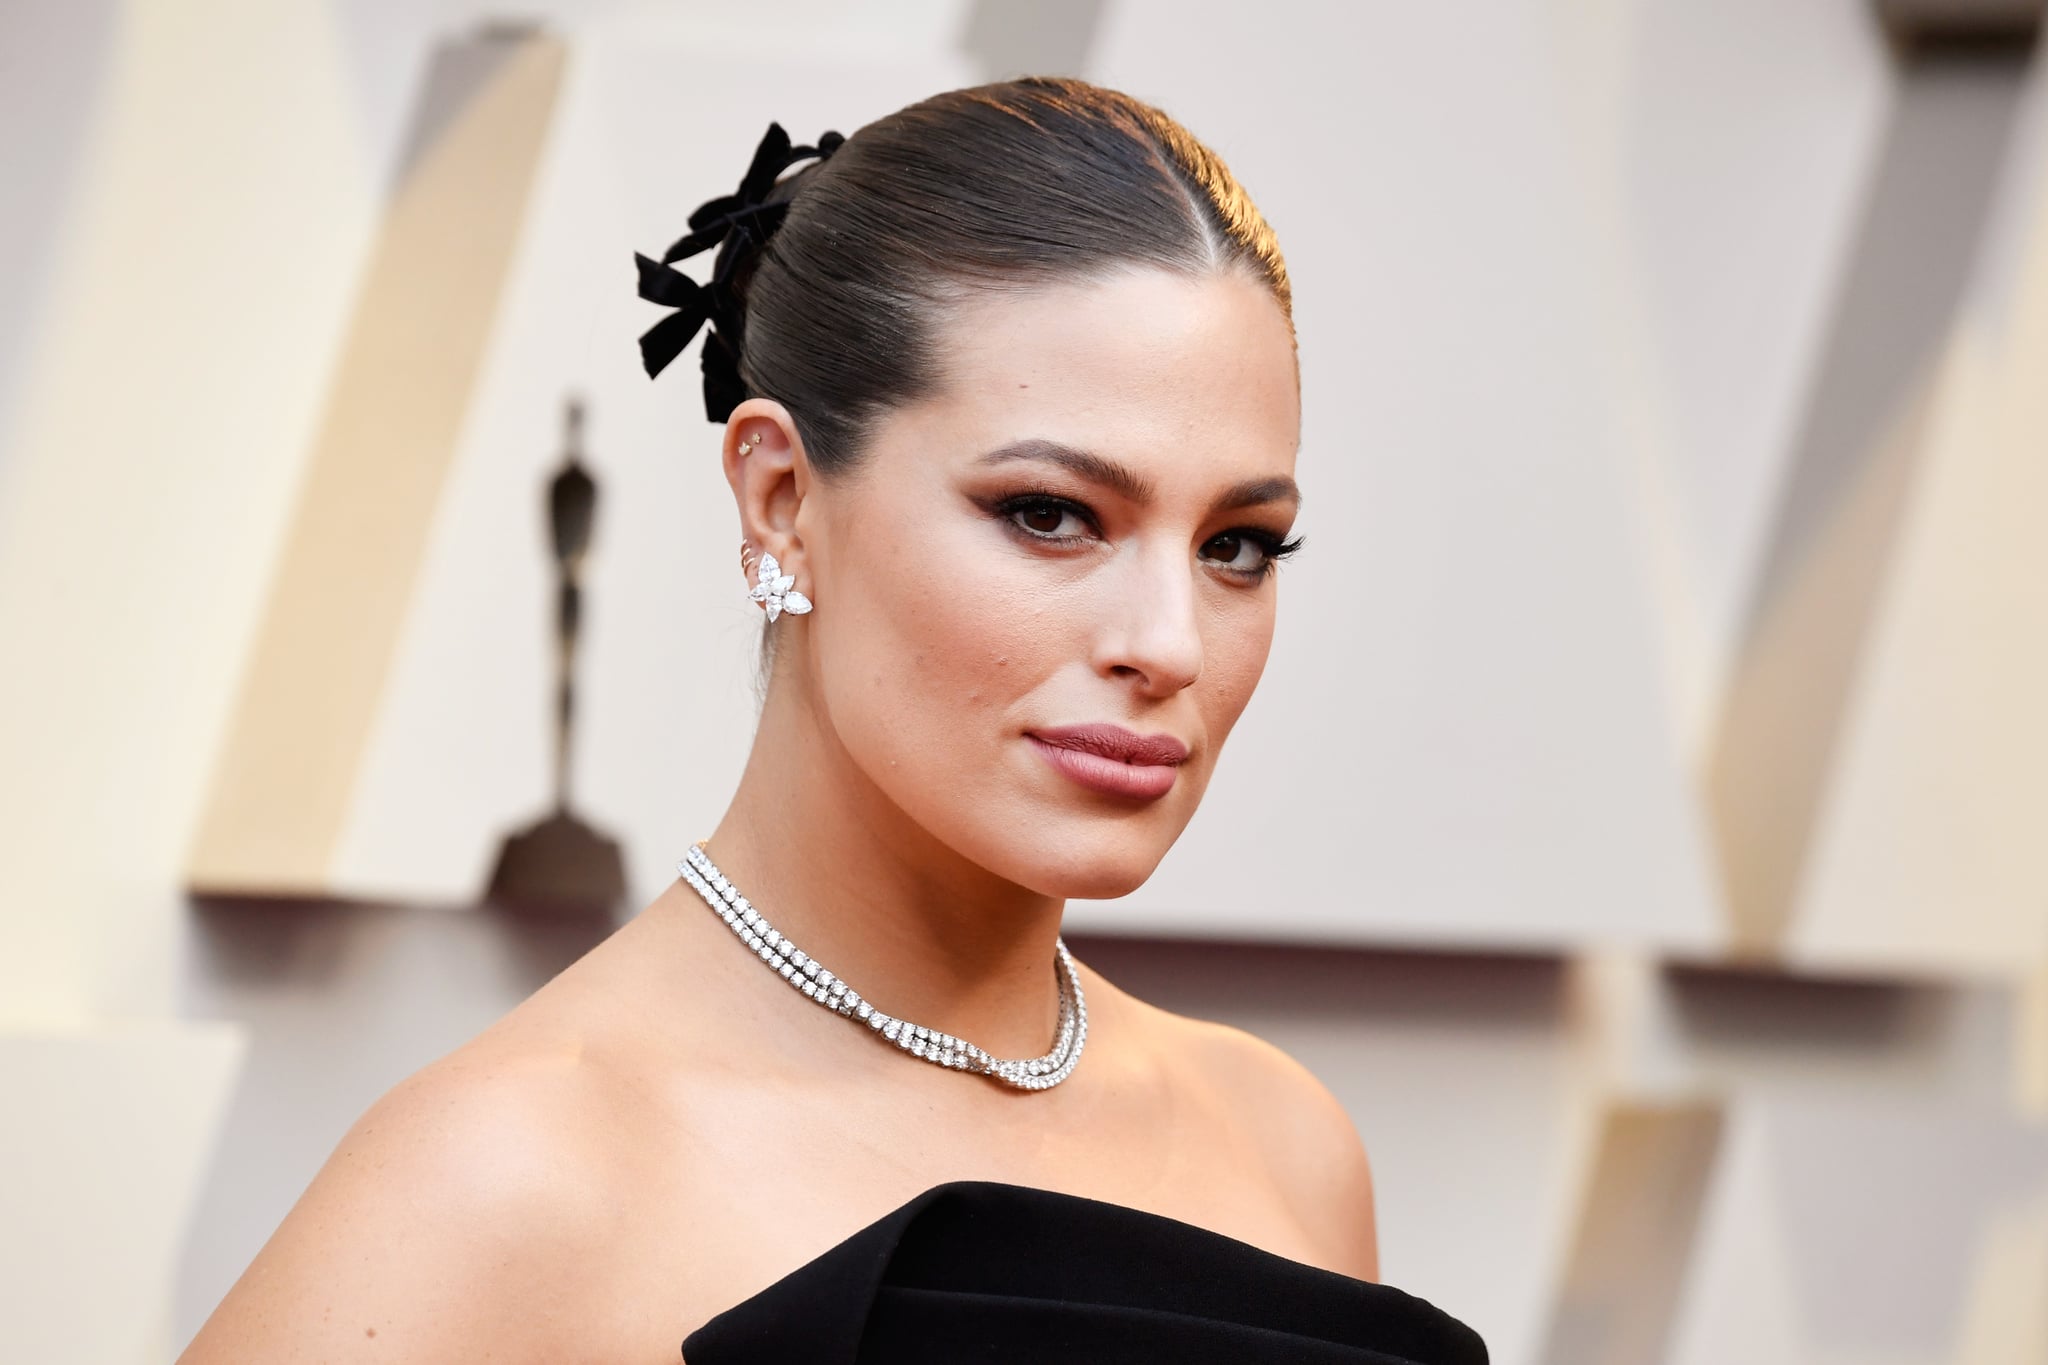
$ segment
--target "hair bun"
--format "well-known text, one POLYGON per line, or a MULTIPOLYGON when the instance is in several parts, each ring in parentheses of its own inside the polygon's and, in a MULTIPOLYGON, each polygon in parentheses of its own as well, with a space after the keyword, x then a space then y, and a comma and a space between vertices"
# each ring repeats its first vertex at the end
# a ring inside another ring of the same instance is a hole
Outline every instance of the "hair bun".
POLYGON ((768 198, 782 172, 799 160, 829 158, 847 140, 837 131, 824 132, 815 146, 793 146, 782 125, 771 121, 736 192, 704 202, 688 217, 689 232, 670 246, 658 262, 636 252, 640 297, 677 310, 644 333, 638 340, 646 373, 653 378, 672 362, 707 320, 711 325, 701 352, 706 412, 710 421, 723 423, 746 394, 739 367, 745 309, 737 285, 741 264, 762 249, 788 212, 788 200, 770 202, 768 198), (722 243, 710 281, 702 286, 673 267, 673 263, 722 243))

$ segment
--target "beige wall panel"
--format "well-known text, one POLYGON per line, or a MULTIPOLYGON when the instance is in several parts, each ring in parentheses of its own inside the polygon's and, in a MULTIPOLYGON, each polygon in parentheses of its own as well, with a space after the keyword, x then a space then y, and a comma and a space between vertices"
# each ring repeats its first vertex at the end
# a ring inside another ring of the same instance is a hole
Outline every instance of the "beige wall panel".
MULTIPOLYGON (((0 121, 0 166, 5 168, 8 199, 0 218, 0 256, 9 266, 0 276, 0 433, 10 430, 14 401, 45 315, 43 308, 71 223, 72 190, 86 166, 114 50, 113 35, 122 7, 118 0, 20 0, 0 8, 0 53, 35 53, 35 60, 8 62, 6 118, 0 121)), ((0 480, 12 453, 0 439, 0 480)))
POLYGON ((1542 1358, 1549 1365, 1639 1365, 1662 1358, 1690 1262, 1701 1207, 1719 1147, 1722 1118, 1718 1104, 1704 1102, 1678 1105, 1621 1105, 1607 1112, 1594 1150, 1569 1262, 1542 1358))
POLYGON ((1708 792, 1738 949, 1746 956, 1776 955, 1791 931, 1815 841, 1840 771, 1846 719, 1862 686, 1876 627, 1898 568, 1948 396, 1953 346, 1976 264, 1992 234, 2022 103, 2025 68, 2022 53, 1989 47, 1901 57, 1893 107, 1830 322, 1825 353, 1805 401, 1792 468, 1778 499, 1708 765, 1708 792))
POLYGON ((2048 1120, 2048 963, 2039 963, 2013 987, 2015 1023, 2012 1038, 2012 1061, 2009 1076, 2016 1109, 2036 1120, 2048 1120))
POLYGON ((1927 375, 1901 399, 1856 482, 1809 540, 1759 611, 1727 681, 1724 712, 1707 768, 1705 799, 1713 820, 1733 952, 1745 958, 1772 960, 1781 950, 1790 927, 1816 822, 1832 776, 1841 715, 1854 688, 1868 621, 1887 571, 1922 446, 1934 379, 1927 375))
POLYGON ((430 74, 415 121, 415 145, 401 171, 349 333, 297 512, 189 866, 191 884, 205 890, 319 892, 329 887, 330 864, 449 461, 466 414, 552 112, 566 47, 558 38, 478 37, 446 49, 430 74))
MULTIPOLYGON (((166 1008, 184 858, 318 411, 322 386, 372 228, 377 188, 325 7, 310 0, 210 0, 193 4, 120 5, 112 23, 88 4, 71 16, 106 44, 89 127, 63 203, 9 202, 7 209, 56 218, 37 284, 42 306, 16 376, 0 468, 0 831, 0 1015, 30 1020, 166 1008)), ((64 126, 62 114, 38 105, 34 80, 8 84, 10 117, 64 126)))
POLYGON ((1956 1342, 1943 1365, 1977 1365, 1981 1362, 2012 1362, 2024 1365, 2048 1359, 2048 1282, 2048 1189, 1992 1213, 1967 1272, 1969 1287, 1956 1342))
POLYGON ((2008 168, 1992 243, 1946 361, 1925 455, 1852 708, 1790 948, 1799 960, 1927 972, 2023 974, 2048 956, 2048 704, 2048 542, 2040 528, 2048 503, 2048 193, 2048 95, 2037 79, 2008 168))
POLYGON ((1666 1365, 2027 1365, 2041 1301, 2015 1303, 2012 1279, 2026 1270, 2048 1194, 2048 1131, 1985 1108, 1936 1109, 1909 1097, 1833 1094, 1740 1099, 1731 1105, 1728 1132, 1666 1365), (1968 1355, 1973 1342, 2000 1343, 1991 1355, 1968 1355))
POLYGON ((10 1116, 0 1124, 0 1279, 6 1286, 6 1357, 39 1365, 136 1365, 168 1359, 173 1259, 245 1048, 242 1028, 229 1024, 120 1024, 40 1035, 0 1036, 0 1084, 10 1116))
POLYGON ((1595 282, 1606 313, 1606 402, 1637 498, 1629 513, 1640 528, 1678 748, 1695 765, 1704 752, 1794 443, 1894 92, 1893 65, 1864 0, 1721 0, 1712 4, 1603 0, 1560 10, 1559 51, 1571 75, 1566 95, 1583 172, 1581 205, 1600 267, 1595 282))
POLYGON ((1767 971, 1678 969, 1664 973, 1654 1018, 1632 1021, 1638 1043, 1661 1054, 1681 1094, 1758 1096, 1873 1095, 1913 1100, 1928 1107, 2005 1111, 2012 1103, 2024 1012, 2014 992, 1997 984, 1790 976, 1767 971))

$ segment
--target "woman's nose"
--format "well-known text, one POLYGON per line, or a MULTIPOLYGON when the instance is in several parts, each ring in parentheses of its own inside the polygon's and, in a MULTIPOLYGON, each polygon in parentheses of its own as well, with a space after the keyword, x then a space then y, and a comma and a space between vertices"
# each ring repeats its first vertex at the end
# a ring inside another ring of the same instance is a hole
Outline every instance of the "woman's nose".
POLYGON ((1103 675, 1134 680, 1147 696, 1166 697, 1188 686, 1198 678, 1204 660, 1195 567, 1184 549, 1134 547, 1104 586, 1109 595, 1096 641, 1096 667, 1103 675))

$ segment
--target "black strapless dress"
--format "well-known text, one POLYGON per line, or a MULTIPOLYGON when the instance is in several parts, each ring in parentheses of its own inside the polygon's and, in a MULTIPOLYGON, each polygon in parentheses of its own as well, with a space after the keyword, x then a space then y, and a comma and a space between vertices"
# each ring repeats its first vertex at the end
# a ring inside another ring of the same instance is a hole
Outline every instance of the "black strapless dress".
POLYGON ((687 1365, 920 1365, 1146 1362, 1317 1365, 1487 1365, 1487 1350, 1477 1332, 1428 1302, 1397 1289, 1307 1265, 1179 1220, 1098 1200, 996 1181, 953 1181, 927 1190, 743 1302, 713 1317, 681 1343, 687 1365))

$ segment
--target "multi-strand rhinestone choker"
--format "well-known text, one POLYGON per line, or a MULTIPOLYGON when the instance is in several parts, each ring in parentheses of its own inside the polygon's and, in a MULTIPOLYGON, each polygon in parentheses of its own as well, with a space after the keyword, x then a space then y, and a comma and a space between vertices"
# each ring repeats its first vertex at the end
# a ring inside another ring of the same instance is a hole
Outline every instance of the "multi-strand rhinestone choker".
POLYGON ((750 950, 805 996, 828 1009, 868 1026, 879 1038, 935 1065, 984 1074, 1023 1090, 1045 1090, 1067 1078, 1078 1061, 1087 1035, 1087 1008, 1075 964, 1062 939, 1056 939, 1056 964, 1059 987, 1059 1023, 1054 1048, 1042 1057, 1030 1059, 999 1059, 963 1039, 884 1014, 772 927, 718 869, 700 844, 693 844, 678 865, 679 874, 750 950))

